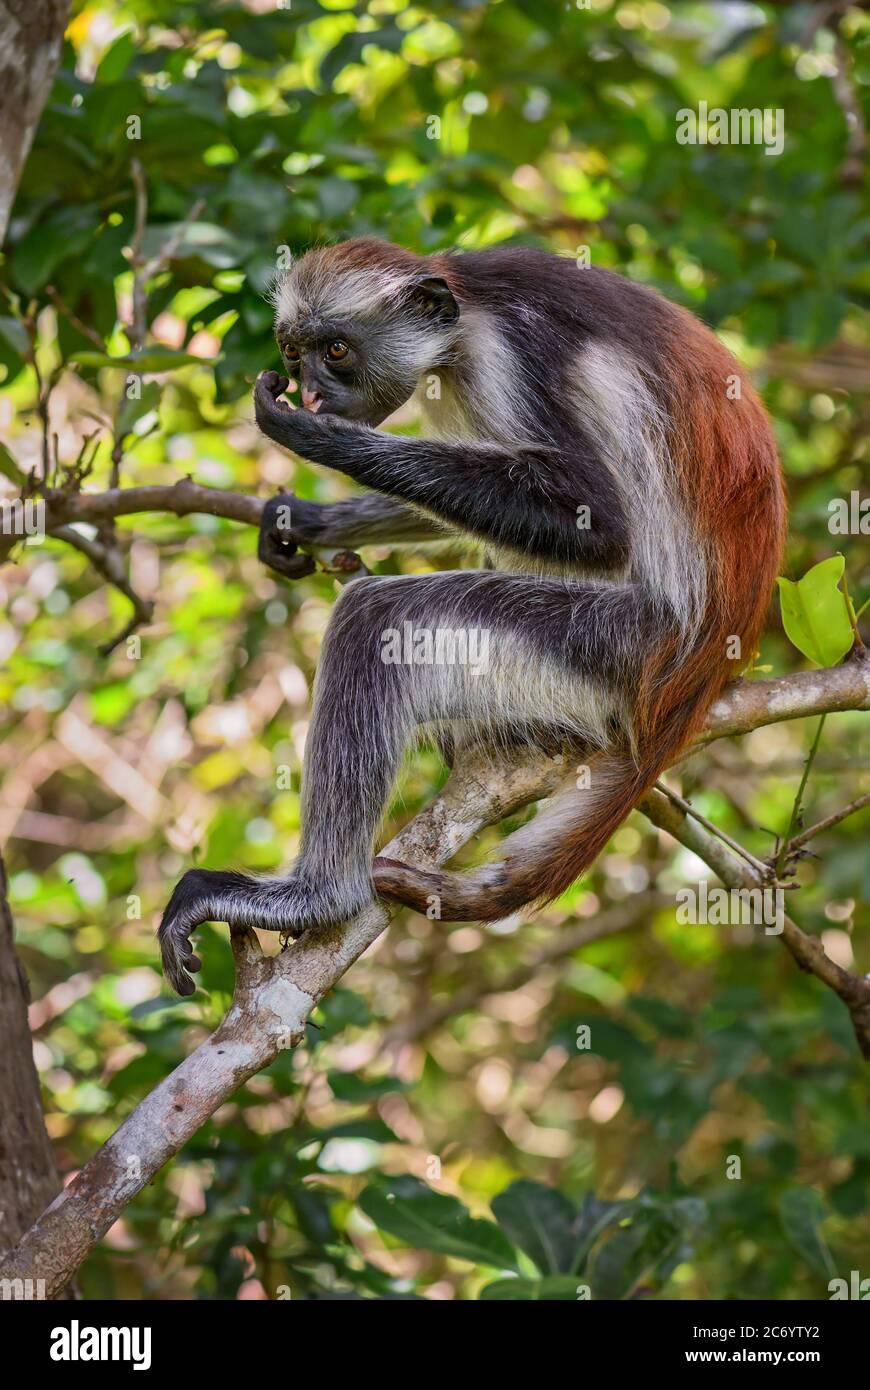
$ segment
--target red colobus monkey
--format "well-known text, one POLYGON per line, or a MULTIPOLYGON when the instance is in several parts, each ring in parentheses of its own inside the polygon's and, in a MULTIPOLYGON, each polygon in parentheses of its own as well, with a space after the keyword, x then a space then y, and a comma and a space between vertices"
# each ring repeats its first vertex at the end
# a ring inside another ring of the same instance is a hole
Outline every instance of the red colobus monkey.
POLYGON ((294 542, 349 547, 461 535, 482 548, 486 567, 421 576, 363 577, 343 589, 324 640, 304 765, 301 854, 289 875, 265 881, 225 871, 190 870, 176 886, 159 930, 166 973, 180 994, 193 992, 191 930, 208 919, 272 929, 297 937, 313 926, 347 921, 380 892, 423 908, 434 893, 444 920, 495 920, 522 906, 553 900, 584 871, 643 794, 697 731, 710 704, 756 647, 781 555, 786 520, 782 478, 769 421, 741 367, 698 320, 651 291, 608 271, 542 252, 512 247, 423 257, 368 237, 308 252, 275 286, 276 336, 288 373, 300 381, 302 409, 281 401, 288 379, 267 371, 255 385, 256 422, 267 437, 312 462, 337 469, 372 491, 356 500, 320 506, 284 495, 267 504, 261 529, 260 558, 287 575, 301 572, 294 542), (580 743, 589 749, 589 788, 564 790, 509 842, 504 856, 465 873, 419 871, 372 859, 373 843, 403 752, 422 725, 449 729, 455 744, 580 743), (384 633, 414 628, 487 631, 489 665, 385 662, 384 633), (399 437, 375 428, 416 392, 436 439, 399 437))

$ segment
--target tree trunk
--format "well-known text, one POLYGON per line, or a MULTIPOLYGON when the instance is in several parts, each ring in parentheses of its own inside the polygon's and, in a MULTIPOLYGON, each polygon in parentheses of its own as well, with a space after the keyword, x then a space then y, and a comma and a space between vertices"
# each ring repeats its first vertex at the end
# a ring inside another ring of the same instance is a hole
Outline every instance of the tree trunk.
POLYGON ((0 1252, 10 1249, 56 1195, 60 1186, 44 1122, 27 1013, 29 990, 25 974, 17 958, 13 941, 13 921, 7 898, 5 868, 0 857, 0 1252))
MULTIPOLYGON (((0 1252, 10 1249, 59 1190, 60 1185, 44 1121, 28 1020, 29 986, 15 951, 13 921, 7 897, 5 867, 0 856, 0 1252)), ((19 179, 61 58, 70 0, 0 0, 0 244, 4 237, 19 179)))
POLYGON ((19 179, 41 114, 50 92, 55 73, 60 61, 70 0, 0 0, 0 245, 3 240, 19 179))

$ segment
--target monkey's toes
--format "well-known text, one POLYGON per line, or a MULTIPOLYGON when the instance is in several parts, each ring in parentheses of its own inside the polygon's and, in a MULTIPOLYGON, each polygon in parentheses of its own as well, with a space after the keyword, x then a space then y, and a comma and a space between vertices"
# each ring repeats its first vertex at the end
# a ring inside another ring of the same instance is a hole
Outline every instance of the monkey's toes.
POLYGON ((186 935, 172 930, 160 940, 163 971, 175 992, 181 996, 189 996, 195 992, 196 984, 191 975, 201 969, 201 962, 193 952, 190 942, 186 935))
POLYGON ((162 918, 158 933, 164 974, 179 995, 188 996, 194 993, 196 986, 191 974, 201 970, 201 961, 194 952, 190 939, 190 933, 203 922, 209 920, 209 909, 205 897, 205 888, 208 881, 208 870, 192 870, 184 874, 174 889, 162 918))

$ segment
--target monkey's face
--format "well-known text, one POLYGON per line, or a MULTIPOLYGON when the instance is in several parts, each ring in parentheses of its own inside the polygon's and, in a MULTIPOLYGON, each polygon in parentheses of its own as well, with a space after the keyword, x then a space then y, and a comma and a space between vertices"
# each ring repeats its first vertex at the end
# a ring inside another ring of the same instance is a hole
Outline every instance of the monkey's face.
POLYGON ((392 288, 390 293, 378 292, 377 276, 372 277, 356 311, 352 304, 343 305, 340 289, 348 290, 348 276, 331 284, 328 297, 319 286, 321 303, 305 302, 296 287, 276 296, 279 311, 275 333, 285 370, 300 390, 300 404, 307 409, 377 427, 412 396, 424 374, 448 358, 460 309, 444 281, 433 277, 411 278, 392 288), (295 312, 281 314, 285 304, 295 312))
POLYGON ((327 322, 310 320, 293 326, 279 326, 277 340, 285 371, 299 389, 301 407, 376 427, 410 397, 417 384, 416 376, 389 349, 389 340, 383 326, 367 325, 351 319, 334 318, 327 322))

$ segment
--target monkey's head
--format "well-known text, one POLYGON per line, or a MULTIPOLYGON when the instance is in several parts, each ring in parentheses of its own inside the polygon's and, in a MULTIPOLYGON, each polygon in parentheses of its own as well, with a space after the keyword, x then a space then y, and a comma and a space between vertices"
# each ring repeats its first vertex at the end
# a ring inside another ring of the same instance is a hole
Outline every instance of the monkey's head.
POLYGON ((273 291, 276 337, 286 372, 301 387, 301 403, 305 408, 376 426, 411 397, 425 373, 449 362, 460 309, 446 278, 434 272, 432 263, 399 247, 371 238, 362 238, 308 252, 276 281, 273 291))

